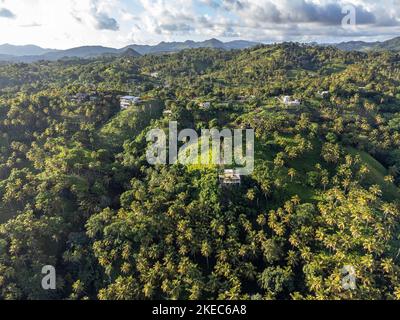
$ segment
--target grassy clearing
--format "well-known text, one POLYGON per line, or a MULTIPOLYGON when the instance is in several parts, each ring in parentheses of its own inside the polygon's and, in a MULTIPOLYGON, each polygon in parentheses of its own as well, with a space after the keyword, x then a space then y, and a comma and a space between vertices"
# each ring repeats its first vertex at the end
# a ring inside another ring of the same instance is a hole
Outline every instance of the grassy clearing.
POLYGON ((359 155, 364 164, 368 166, 369 172, 366 178, 366 183, 369 185, 376 184, 380 186, 383 192, 384 198, 388 200, 394 200, 400 198, 400 190, 392 183, 386 182, 384 178, 388 175, 388 171, 383 165, 370 155, 367 153, 350 147, 346 149, 352 155, 359 155))

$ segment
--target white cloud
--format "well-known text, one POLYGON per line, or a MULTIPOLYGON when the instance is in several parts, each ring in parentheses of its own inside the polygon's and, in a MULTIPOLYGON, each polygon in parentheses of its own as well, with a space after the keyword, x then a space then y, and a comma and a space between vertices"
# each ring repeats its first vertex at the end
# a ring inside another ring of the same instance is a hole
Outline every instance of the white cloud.
POLYGON ((16 17, 16 16, 13 12, 6 8, 0 8, 0 18, 2 18, 15 19, 16 17))
POLYGON ((96 0, 83 0, 78 1, 74 0, 72 5, 73 7, 71 13, 76 20, 81 23, 86 24, 96 29, 101 30, 110 30, 115 31, 119 30, 119 25, 116 19, 110 16, 109 13, 112 9, 112 1, 96 0))
POLYGON ((0 28, 7 31, 0 34, 0 43, 7 42, 20 44, 33 43, 48 47, 67 47, 98 44, 119 47, 135 42, 152 44, 161 41, 203 40, 207 38, 218 37, 227 40, 237 38, 270 42, 283 40, 304 41, 340 41, 347 38, 354 38, 371 40, 388 38, 400 33, 400 0, 310 0, 55 0, 0 0, 0 9, 5 8, 14 14, 14 19, 0 19, 0 28), (344 29, 340 24, 343 15, 341 11, 342 6, 351 2, 356 8, 358 24, 354 30, 344 29))
POLYGON ((0 43, 6 43, 23 44, 32 43, 49 48, 66 48, 83 45, 101 45, 120 46, 115 35, 119 27, 118 19, 119 15, 116 9, 119 5, 119 0, 81 0, 77 1, 65 0, 5 0, 4 5, 16 14, 16 19, 0 19, 0 28, 7 31, 0 33, 0 43), (73 15, 78 12, 78 16, 73 15))
POLYGON ((375 32, 375 38, 386 37, 390 34, 394 36, 400 29, 400 6, 399 0, 384 0, 379 2, 370 0, 357 0, 351 1, 356 10, 357 25, 351 32, 340 25, 344 15, 341 9, 350 2, 346 0, 194 0, 181 1, 141 0, 144 10, 138 23, 148 34, 153 36, 162 35, 174 38, 179 38, 185 35, 189 38, 207 36, 233 38, 244 37, 251 40, 269 41, 286 40, 303 40, 322 41, 336 38, 341 39, 352 36, 357 37, 369 36, 375 32), (196 10, 200 6, 207 7, 210 14, 205 14, 196 10))

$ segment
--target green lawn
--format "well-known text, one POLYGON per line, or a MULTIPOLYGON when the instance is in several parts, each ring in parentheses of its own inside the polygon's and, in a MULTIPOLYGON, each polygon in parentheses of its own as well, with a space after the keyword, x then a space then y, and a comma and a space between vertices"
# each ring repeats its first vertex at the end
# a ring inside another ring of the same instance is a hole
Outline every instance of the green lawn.
MULTIPOLYGON (((297 159, 288 161, 287 167, 296 169, 298 176, 291 182, 289 182, 285 188, 285 198, 288 199, 296 195, 297 195, 301 198, 303 202, 314 202, 319 199, 318 194, 313 188, 303 184, 307 178, 307 173, 314 170, 317 163, 322 163, 320 156, 320 142, 316 140, 313 141, 314 149, 306 153, 297 159)), ((263 142, 256 140, 255 145, 255 160, 257 165, 257 161, 264 160, 272 163, 277 153, 277 152, 273 150, 274 141, 263 142)), ((294 143, 294 138, 290 136, 280 136, 288 144, 294 143)))
POLYGON ((369 184, 376 184, 380 186, 383 192, 384 198, 389 200, 400 199, 400 190, 393 183, 389 183, 384 180, 384 177, 388 175, 388 171, 383 165, 370 155, 368 153, 349 147, 347 149, 351 155, 359 155, 361 158, 364 164, 366 164, 370 171, 365 181, 369 184))
POLYGON ((162 115, 161 106, 160 102, 156 100, 150 100, 144 102, 139 105, 130 107, 130 108, 121 111, 112 118, 100 131, 100 136, 109 144, 114 146, 118 145, 122 145, 125 140, 132 140, 150 123, 151 119, 156 119, 162 115))

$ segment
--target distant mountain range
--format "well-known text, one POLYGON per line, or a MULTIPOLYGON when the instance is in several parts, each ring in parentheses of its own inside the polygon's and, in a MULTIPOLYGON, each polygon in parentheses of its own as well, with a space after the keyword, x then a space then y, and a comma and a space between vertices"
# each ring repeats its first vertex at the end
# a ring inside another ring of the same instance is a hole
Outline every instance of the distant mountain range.
POLYGON ((122 50, 98 46, 85 46, 64 50, 53 50, 43 49, 32 45, 32 51, 27 50, 29 46, 13 46, 8 44, 6 45, 0 45, 0 61, 21 62, 33 62, 43 60, 48 60, 52 61, 69 58, 93 58, 101 56, 115 56, 128 54, 131 56, 139 56, 141 55, 133 50, 122 50), (22 48, 24 54, 18 53, 20 48, 22 48), (39 54, 36 52, 42 52, 39 54))
POLYGON ((8 44, 0 45, 0 61, 23 62, 32 62, 42 60, 48 60, 52 61, 67 58, 93 58, 101 56, 138 56, 148 54, 153 54, 177 52, 185 49, 202 48, 211 48, 227 50, 251 48, 259 43, 239 40, 224 43, 216 39, 211 39, 201 42, 190 41, 180 42, 162 42, 154 46, 146 45, 132 45, 119 49, 100 46, 85 46, 64 50, 60 50, 44 49, 33 45, 21 46, 16 46, 8 44))
MULTIPOLYGON (((176 52, 187 49, 202 48, 210 48, 226 50, 247 49, 259 45, 260 43, 241 40, 228 42, 222 42, 216 39, 211 39, 201 42, 189 41, 181 42, 162 42, 154 46, 148 45, 130 45, 120 49, 98 46, 85 46, 64 50, 46 49, 33 45, 17 46, 8 44, 0 45, 0 61, 21 62, 33 62, 41 60, 48 60, 53 61, 61 59, 76 58, 94 58, 102 56, 138 56, 148 54, 155 54, 176 52)), ((336 44, 328 44, 341 50, 350 51, 390 50, 400 51, 400 37, 382 42, 370 42, 356 41, 344 42, 336 44)))
POLYGON ((212 39, 200 42, 197 42, 189 40, 184 42, 162 42, 157 45, 153 46, 143 45, 131 45, 122 49, 123 50, 129 48, 133 49, 142 55, 149 54, 175 52, 187 49, 202 48, 210 48, 228 50, 239 49, 243 49, 253 47, 259 44, 259 43, 240 40, 236 41, 226 42, 222 42, 216 39, 212 39))
POLYGON ((398 37, 382 42, 372 42, 356 41, 344 42, 332 45, 341 50, 348 51, 378 51, 387 50, 396 51, 400 51, 400 37, 398 37))
POLYGON ((14 56, 19 56, 36 55, 40 55, 48 53, 58 51, 54 49, 45 49, 38 46, 32 45, 17 46, 8 44, 2 44, 4 45, 0 45, 0 53, 1 55, 14 56))

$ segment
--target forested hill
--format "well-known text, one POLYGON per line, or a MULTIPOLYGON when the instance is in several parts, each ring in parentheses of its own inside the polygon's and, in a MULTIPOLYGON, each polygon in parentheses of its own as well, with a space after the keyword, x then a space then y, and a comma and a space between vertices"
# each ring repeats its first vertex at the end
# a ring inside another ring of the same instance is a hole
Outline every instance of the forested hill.
POLYGON ((162 42, 156 45, 139 45, 133 44, 119 49, 100 46, 84 46, 63 50, 44 49, 33 45, 21 46, 16 46, 8 44, 0 45, 0 61, 19 62, 23 62, 27 63, 44 60, 50 61, 54 61, 62 59, 93 58, 98 58, 102 56, 118 56, 125 55, 127 51, 136 56, 147 54, 161 54, 177 52, 188 49, 205 48, 209 48, 225 50, 233 50, 249 48, 257 45, 258 43, 243 40, 224 42, 214 39, 198 42, 193 41, 177 42, 162 42))
POLYGON ((396 38, 391 39, 381 42, 377 41, 377 42, 351 41, 349 42, 344 42, 336 44, 334 44, 334 46, 342 50, 351 51, 380 51, 387 50, 396 51, 400 51, 400 37, 396 37, 396 38))
POLYGON ((235 51, 195 48, 168 55, 107 57, 99 59, 0 65, 0 299, 396 299, 400 298, 399 222, 400 218, 400 55, 386 51, 375 53, 344 52, 336 49, 288 44, 282 44, 235 51), (146 133, 152 128, 167 128, 170 120, 177 120, 180 129, 187 128, 254 128, 256 136, 254 173, 243 177, 240 185, 225 188, 218 179, 219 168, 211 166, 150 166, 146 160, 146 133), (51 264, 57 269, 57 290, 41 289, 42 268, 51 264), (356 290, 345 290, 342 285, 342 269, 346 265, 356 269, 356 290), (127 94, 141 97, 142 103, 121 111, 118 98, 127 94), (282 95, 301 100, 301 105, 283 105, 282 95))
MULTIPOLYGON (((239 50, 253 48, 262 44, 255 42, 240 40, 227 42, 223 42, 217 39, 211 39, 199 42, 188 40, 184 42, 162 42, 156 45, 143 45, 133 44, 119 49, 100 46, 83 46, 64 50, 46 49, 32 45, 19 46, 7 44, 0 45, 0 63, 8 62, 21 63, 30 63, 44 60, 49 61, 76 59, 88 59, 106 57, 119 57, 129 55, 133 56, 148 55, 157 55, 169 53, 175 53, 184 50, 204 48, 226 50, 239 50)), ((374 51, 400 51, 400 37, 396 37, 382 42, 377 42, 353 41, 329 44, 319 44, 324 47, 332 46, 345 51, 359 51, 363 52, 374 51)))

